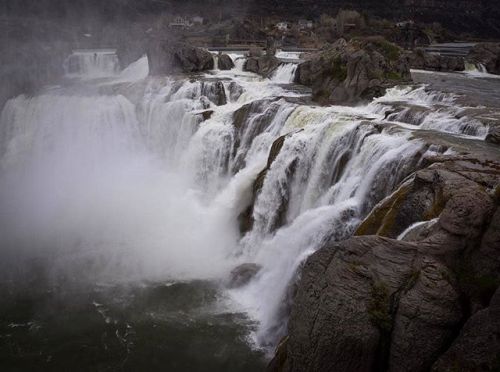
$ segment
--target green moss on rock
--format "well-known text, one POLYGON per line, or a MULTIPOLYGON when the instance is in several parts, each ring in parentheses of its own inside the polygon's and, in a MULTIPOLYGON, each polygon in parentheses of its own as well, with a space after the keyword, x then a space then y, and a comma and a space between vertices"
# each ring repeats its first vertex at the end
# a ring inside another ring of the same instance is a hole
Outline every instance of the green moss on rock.
POLYGON ((390 312, 390 295, 389 290, 386 284, 380 281, 374 283, 372 287, 372 298, 370 303, 368 307, 368 313, 372 322, 383 332, 389 332, 392 327, 392 318, 390 312))
POLYGON ((411 189, 410 185, 404 185, 395 192, 390 198, 374 209, 370 215, 366 218, 358 228, 355 235, 370 235, 374 234, 382 236, 389 236, 389 235, 393 228, 400 208, 405 200, 411 189))

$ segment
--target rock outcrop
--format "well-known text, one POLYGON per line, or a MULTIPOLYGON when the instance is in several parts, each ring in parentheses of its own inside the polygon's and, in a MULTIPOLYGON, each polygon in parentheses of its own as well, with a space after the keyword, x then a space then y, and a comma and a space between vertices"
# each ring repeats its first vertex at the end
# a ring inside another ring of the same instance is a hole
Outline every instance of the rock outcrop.
POLYGON ((274 56, 268 55, 264 55, 259 57, 249 57, 246 62, 244 68, 245 71, 256 73, 265 77, 269 77, 276 68, 280 65, 280 61, 274 56))
POLYGON ((496 126, 494 127, 490 127, 489 130, 488 134, 485 139, 487 142, 500 145, 500 126, 496 126))
POLYGON ((308 60, 298 66, 295 82, 311 87, 313 91, 313 98, 317 101, 323 103, 354 103, 359 101, 368 100, 384 94, 386 89, 400 83, 411 80, 407 58, 399 47, 379 37, 355 39, 348 42, 341 38, 330 47, 314 55, 308 60))
POLYGON ((448 350, 438 360, 432 367, 432 372, 476 371, 493 371, 498 370, 499 365, 500 341, 500 290, 497 290, 488 308, 479 311, 468 320, 462 329, 459 335, 448 350))
POLYGON ((460 57, 449 56, 432 53, 428 53, 421 49, 416 49, 415 51, 409 54, 409 59, 411 68, 425 70, 446 72, 450 72, 465 71, 465 62, 464 58, 460 57))
POLYGON ((473 48, 471 52, 467 58, 471 63, 483 65, 489 73, 494 74, 500 75, 500 43, 479 43, 473 48))
POLYGON ((237 288, 246 285, 251 279, 257 275, 261 268, 259 265, 252 263, 248 263, 240 265, 231 271, 230 276, 228 282, 228 288, 237 288))
POLYGON ((218 68, 221 70, 231 70, 235 66, 233 61, 230 56, 229 56, 226 54, 220 54, 218 57, 218 68))
POLYGON ((164 42, 150 42, 147 52, 149 63, 150 75, 163 75, 175 73, 188 73, 199 72, 209 70, 214 68, 214 59, 211 53, 204 49, 177 42, 162 41, 164 42))
POLYGON ((208 98, 212 102, 218 106, 225 105, 227 102, 227 98, 224 86, 222 81, 207 81, 201 83, 201 91, 202 95, 208 98))
POLYGON ((412 372, 437 371, 467 371, 494 370, 499 367, 500 343, 499 323, 500 305, 500 162, 481 159, 465 157, 431 159, 429 166, 410 177, 390 196, 376 206, 357 231, 357 236, 339 243, 331 242, 311 256, 303 268, 289 322, 289 334, 270 365, 269 371, 408 371, 412 372), (436 221, 425 225, 417 234, 410 234, 416 221, 436 221), (408 232, 403 240, 397 240, 404 231, 408 232))

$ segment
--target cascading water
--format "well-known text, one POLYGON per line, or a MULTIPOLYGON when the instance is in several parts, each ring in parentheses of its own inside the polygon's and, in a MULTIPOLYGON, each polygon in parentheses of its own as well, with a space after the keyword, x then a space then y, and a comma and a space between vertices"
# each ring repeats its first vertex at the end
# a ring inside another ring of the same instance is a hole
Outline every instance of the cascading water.
POLYGON ((91 49, 87 50, 75 50, 68 58, 65 63, 65 68, 67 76, 73 77, 94 78, 110 77, 116 75, 119 71, 119 61, 115 50, 109 49, 91 49))
POLYGON ((414 89, 408 87, 404 88, 398 87, 389 89, 386 95, 373 101, 367 108, 375 114, 383 114, 386 120, 406 124, 410 128, 430 130, 435 130, 441 132, 460 134, 481 138, 485 138, 488 132, 488 127, 478 120, 460 114, 465 108, 458 106, 454 95, 440 92, 428 92, 425 86, 414 89), (404 104, 398 107, 393 102, 400 102, 404 104))
POLYGON ((297 68, 298 65, 294 63, 284 63, 279 66, 273 74, 273 75, 271 79, 273 82, 286 84, 291 83, 293 82, 297 68))
MULTIPOLYGON (((453 96, 430 93, 423 88, 395 88, 370 105, 358 107, 314 107, 300 102, 302 95, 279 84, 291 82, 296 64, 283 64, 270 81, 242 71, 239 59, 232 71, 214 71, 196 80, 145 77, 147 62, 144 58, 108 82, 71 81, 69 85, 46 91, 32 98, 21 96, 9 101, 2 111, 0 133, 0 193, 2 260, 2 279, 40 275, 51 285, 64 286, 70 283, 147 286, 157 282, 169 303, 140 312, 151 321, 150 333, 157 324, 172 324, 176 340, 213 335, 214 327, 228 331, 210 340, 221 349, 209 350, 206 359, 198 360, 194 371, 221 367, 226 359, 232 360, 233 371, 263 365, 259 355, 242 346, 242 340, 250 334, 255 346, 271 350, 285 330, 290 289, 304 260, 329 239, 341 240, 349 237, 366 214, 416 168, 427 147, 409 136, 420 127, 437 131, 483 135, 478 124, 474 133, 452 120, 444 126, 431 124, 443 120, 426 113, 419 117, 402 112, 412 104, 428 109, 438 103, 449 108, 439 114, 452 116, 453 96), (224 286, 231 270, 243 263, 255 263, 261 270, 243 287, 229 289, 224 286), (241 355, 253 355, 251 363, 242 368, 241 355), (243 236, 239 222, 244 215, 249 222, 243 236), (117 88, 112 90, 102 88, 115 83, 117 88), (270 160, 271 147, 276 151, 270 160)), ((129 328, 145 326, 135 318, 116 331, 132 356, 129 328)), ((172 369, 193 357, 182 346, 170 355, 172 369)), ((105 297, 91 305, 108 320, 111 307, 102 304, 110 299, 105 297)), ((126 295, 118 303, 135 303, 126 295)))

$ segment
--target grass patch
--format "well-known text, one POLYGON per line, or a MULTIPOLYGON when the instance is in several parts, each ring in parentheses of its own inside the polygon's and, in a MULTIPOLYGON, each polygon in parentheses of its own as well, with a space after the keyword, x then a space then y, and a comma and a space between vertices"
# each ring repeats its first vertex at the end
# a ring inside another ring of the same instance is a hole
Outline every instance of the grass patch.
POLYGON ((391 61, 394 61, 398 59, 400 55, 400 51, 399 47, 385 40, 382 39, 377 41, 373 43, 379 48, 384 56, 391 61))
POLYGON ((346 79, 347 75, 347 67, 342 61, 340 57, 341 56, 337 56, 332 62, 331 71, 331 76, 335 79, 339 81, 343 81, 346 79))
POLYGON ((399 81, 403 80, 403 78, 401 74, 397 72, 393 71, 389 71, 384 74, 384 78, 395 81, 399 81))
POLYGON ((390 295, 389 290, 385 283, 378 281, 373 284, 372 291, 372 298, 370 303, 368 307, 368 313, 372 322, 383 332, 389 332, 392 327, 392 318, 390 312, 390 295))

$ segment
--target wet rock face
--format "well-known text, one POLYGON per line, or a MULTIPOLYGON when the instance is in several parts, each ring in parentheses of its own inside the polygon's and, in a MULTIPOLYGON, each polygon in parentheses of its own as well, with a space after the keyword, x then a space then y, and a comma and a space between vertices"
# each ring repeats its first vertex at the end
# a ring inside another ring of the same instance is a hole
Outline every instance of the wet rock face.
POLYGON ((202 95, 205 96, 212 102, 218 106, 224 105, 227 103, 227 99, 225 89, 223 83, 220 81, 210 82, 203 82, 201 87, 202 95))
POLYGON ((246 72, 247 71, 256 73, 265 77, 269 77, 276 68, 280 65, 280 61, 274 56, 263 55, 259 57, 250 57, 248 58, 244 68, 246 72))
POLYGON ((473 49, 470 54, 467 58, 470 62, 484 65, 489 73, 494 74, 500 75, 500 43, 478 43, 473 49))
POLYGON ((220 70, 231 70, 235 66, 231 58, 226 54, 222 54, 218 56, 218 66, 220 70))
POLYGON ((497 127, 490 127, 488 135, 487 135, 485 140, 490 143, 500 145, 500 126, 495 126, 497 127))
POLYGON ((150 75, 163 75, 175 73, 188 73, 206 71, 214 68, 214 59, 210 52, 201 48, 191 46, 183 43, 171 41, 158 41, 149 43, 147 52, 149 63, 150 75))
POLYGON ((447 56, 436 54, 427 53, 420 49, 417 49, 416 51, 409 54, 409 59, 411 68, 417 69, 435 71, 448 72, 465 71, 465 62, 464 58, 459 57, 447 56))
POLYGON ((468 371, 493 370, 499 366, 496 357, 500 351, 500 220, 500 163, 494 161, 458 157, 442 159, 417 172, 374 209, 358 230, 358 236, 339 243, 330 243, 311 256, 304 266, 290 317, 288 338, 271 364, 269 371, 416 371, 468 371), (407 234, 407 241, 395 240, 398 235, 416 222, 434 220, 415 234, 407 234))
POLYGON ((252 279, 257 275, 261 268, 259 265, 252 263, 246 263, 248 264, 243 264, 237 267, 231 271, 228 283, 229 288, 237 288, 245 285, 249 283, 251 279, 252 279))
POLYGON ((307 61, 299 65, 296 74, 296 82, 311 87, 313 91, 314 100, 324 103, 354 103, 359 101, 368 100, 384 94, 385 90, 389 87, 411 80, 408 62, 400 48, 382 38, 373 37, 356 40, 351 40, 348 44, 344 39, 340 39, 329 48, 314 55, 307 61))
POLYGON ((228 86, 230 100, 234 102, 235 101, 237 101, 244 91, 242 86, 237 83, 233 81, 228 86))
POLYGON ((498 290, 492 299, 489 307, 483 310, 479 311, 470 318, 463 327, 459 335, 454 341, 450 348, 442 355, 432 367, 432 372, 474 371, 493 371, 498 370, 499 364, 498 356, 500 351, 500 290, 498 290))

